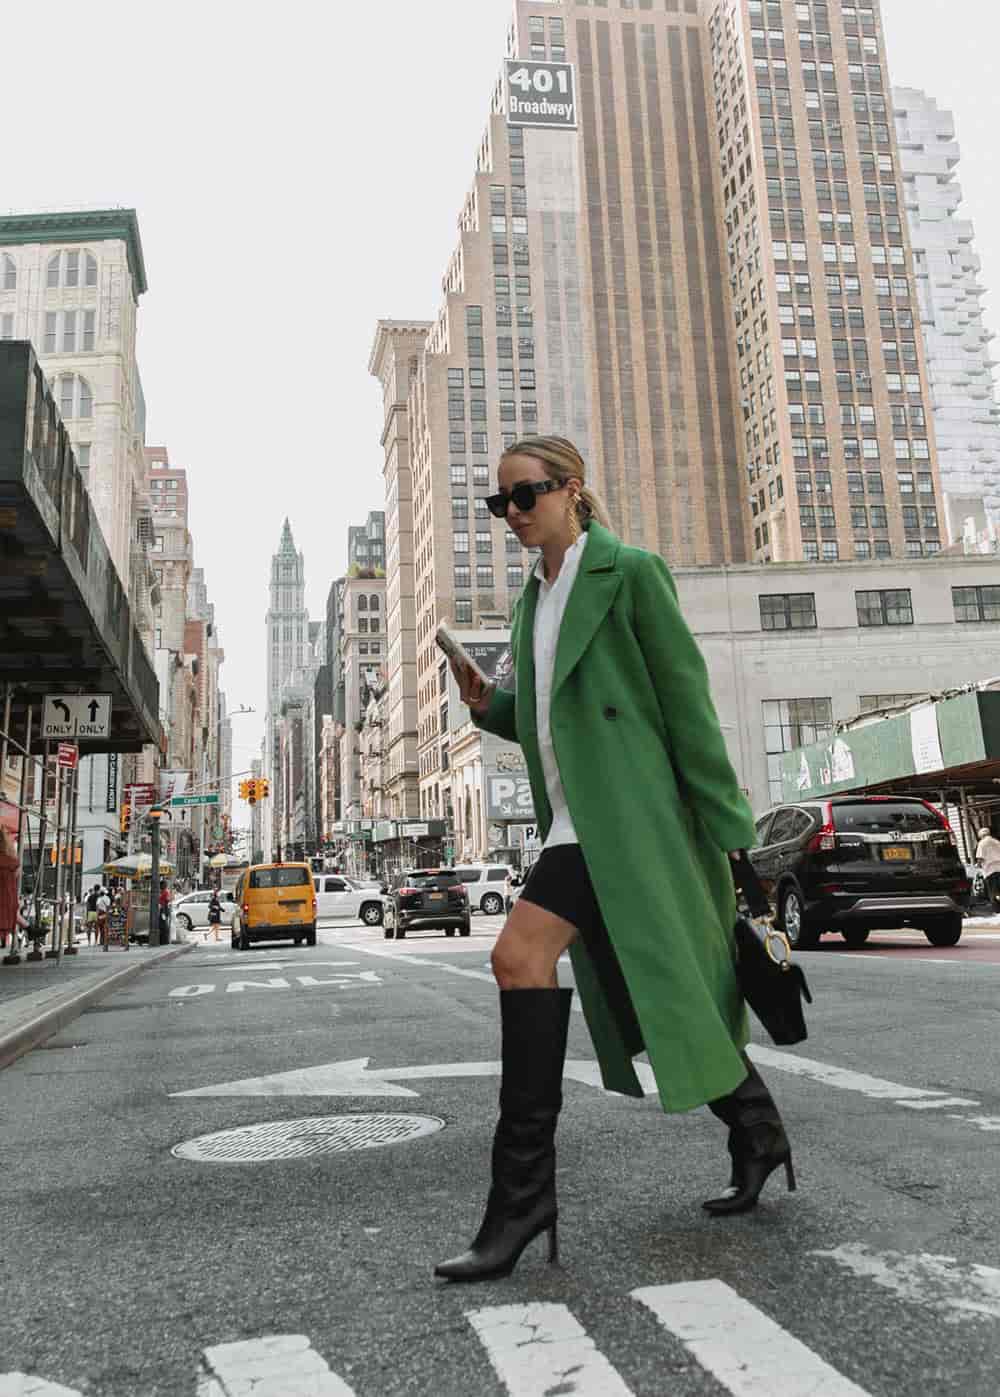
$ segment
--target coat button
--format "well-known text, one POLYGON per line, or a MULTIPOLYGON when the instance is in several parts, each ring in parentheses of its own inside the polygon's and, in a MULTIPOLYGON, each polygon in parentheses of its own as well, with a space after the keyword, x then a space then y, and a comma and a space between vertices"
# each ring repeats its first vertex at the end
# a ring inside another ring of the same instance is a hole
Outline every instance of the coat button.
POLYGON ((612 706, 609 706, 604 708, 604 714, 605 718, 611 721, 616 720, 618 716, 618 712, 616 708, 612 706))

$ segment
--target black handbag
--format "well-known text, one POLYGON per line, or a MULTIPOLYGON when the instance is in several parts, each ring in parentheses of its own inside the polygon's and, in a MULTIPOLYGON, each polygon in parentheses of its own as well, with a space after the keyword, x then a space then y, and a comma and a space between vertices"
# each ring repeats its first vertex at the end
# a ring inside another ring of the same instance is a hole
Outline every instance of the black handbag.
POLYGON ((731 862, 734 882, 747 907, 749 917, 741 915, 735 923, 736 975, 743 996, 776 1045, 793 1045, 808 1037, 802 1001, 813 1002, 802 968, 793 962, 790 945, 785 934, 774 926, 769 903, 757 873, 744 850, 731 862))

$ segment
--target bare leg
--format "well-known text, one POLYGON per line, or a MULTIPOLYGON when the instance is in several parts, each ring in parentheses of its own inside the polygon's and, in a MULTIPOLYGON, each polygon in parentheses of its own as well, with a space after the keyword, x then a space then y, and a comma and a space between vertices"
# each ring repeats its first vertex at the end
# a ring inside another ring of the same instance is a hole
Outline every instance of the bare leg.
POLYGON ((545 988, 558 988, 557 965, 560 957, 576 938, 578 929, 567 921, 521 897, 510 913, 492 951, 491 962, 496 981, 501 990, 545 988))

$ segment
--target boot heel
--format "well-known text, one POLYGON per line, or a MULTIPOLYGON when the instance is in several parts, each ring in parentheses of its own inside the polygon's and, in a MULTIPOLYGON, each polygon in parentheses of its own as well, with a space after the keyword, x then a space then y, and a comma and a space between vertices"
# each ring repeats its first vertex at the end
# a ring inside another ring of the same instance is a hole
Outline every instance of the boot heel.
POLYGON ((549 1264, 558 1264, 559 1258, 559 1254, 557 1230, 557 1225, 553 1223, 548 1232, 548 1240, 549 1244, 548 1257, 549 1264))
POLYGON ((790 1154, 785 1163, 785 1167, 787 1187, 788 1192, 796 1191, 797 1186, 791 1157, 790 1154))

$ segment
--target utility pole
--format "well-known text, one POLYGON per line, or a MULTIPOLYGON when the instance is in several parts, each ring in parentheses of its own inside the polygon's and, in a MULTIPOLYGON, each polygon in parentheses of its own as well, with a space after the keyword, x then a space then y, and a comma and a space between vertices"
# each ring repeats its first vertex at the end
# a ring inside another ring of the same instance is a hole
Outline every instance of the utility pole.
MULTIPOLYGON (((150 880, 149 933, 149 945, 160 946, 159 907, 160 878, 159 874, 160 860, 160 821, 163 811, 155 806, 148 811, 151 824, 151 857, 150 880)), ((169 924, 168 924, 163 945, 169 942, 169 924)))

